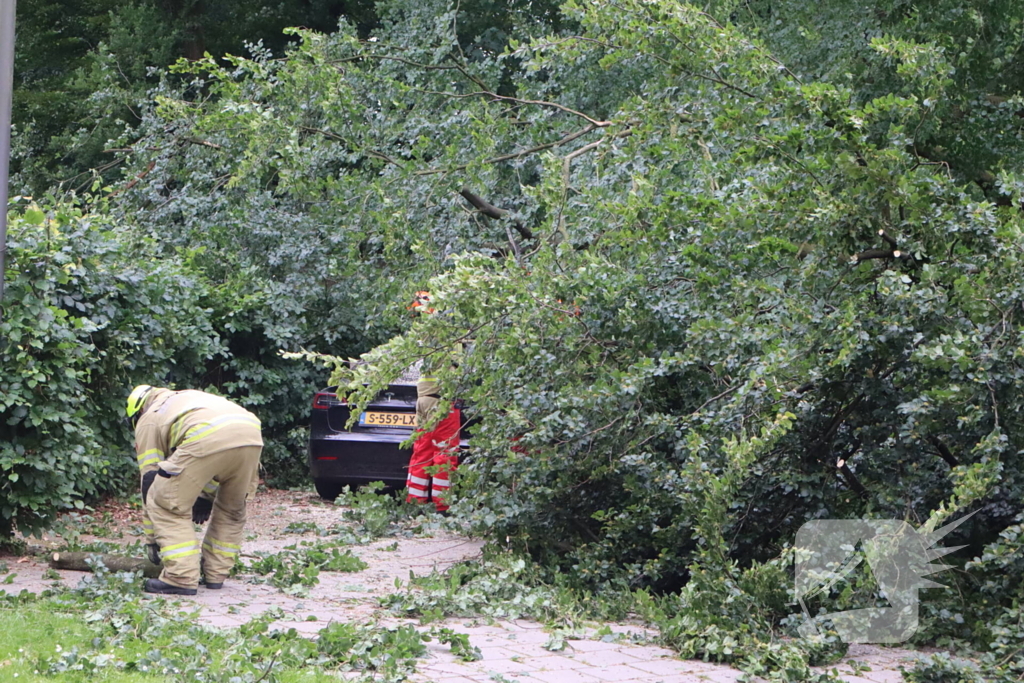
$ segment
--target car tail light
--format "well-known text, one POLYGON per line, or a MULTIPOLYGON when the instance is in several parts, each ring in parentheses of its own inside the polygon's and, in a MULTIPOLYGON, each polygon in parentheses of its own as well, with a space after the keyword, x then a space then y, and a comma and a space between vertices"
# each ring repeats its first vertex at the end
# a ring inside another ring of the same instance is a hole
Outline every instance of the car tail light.
POLYGON ((339 399, 335 393, 325 392, 318 392, 314 397, 312 405, 312 409, 324 410, 328 409, 330 406, 339 403, 344 404, 345 402, 344 398, 339 399))

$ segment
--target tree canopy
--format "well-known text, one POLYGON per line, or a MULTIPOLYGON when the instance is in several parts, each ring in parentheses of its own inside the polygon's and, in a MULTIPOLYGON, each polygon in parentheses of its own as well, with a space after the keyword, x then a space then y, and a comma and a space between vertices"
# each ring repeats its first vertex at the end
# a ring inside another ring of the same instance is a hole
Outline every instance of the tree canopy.
POLYGON ((778 592, 759 593, 804 521, 873 515, 935 526, 967 511, 978 512, 958 533, 978 558, 963 594, 999 596, 969 628, 935 622, 935 631, 999 649, 1021 591, 1004 582, 1024 569, 1012 548, 1021 526, 1024 435, 1014 419, 1021 409, 1022 112, 1021 55, 1024 5, 947 0, 926 11, 902 2, 719 2, 700 8, 674 0, 541 4, 493 3, 474 13, 456 3, 391 0, 376 5, 377 23, 367 31, 344 21, 336 32, 290 29, 295 43, 284 56, 253 46, 248 55, 179 62, 154 91, 123 155, 124 181, 110 188, 109 214, 161 262, 186 263, 218 297, 212 324, 223 344, 226 389, 263 392, 254 402, 288 399, 303 371, 276 351, 307 352, 363 403, 415 359, 435 356, 445 394, 464 398, 475 418, 472 460, 459 470, 460 509, 482 528, 548 566, 570 571, 580 586, 681 591, 676 624, 680 650, 722 655, 710 633, 728 618, 730 589, 757 603, 766 629, 778 618, 778 592), (404 308, 416 289, 430 289, 441 315, 412 320, 404 308), (352 372, 344 359, 363 352, 370 363, 352 372))

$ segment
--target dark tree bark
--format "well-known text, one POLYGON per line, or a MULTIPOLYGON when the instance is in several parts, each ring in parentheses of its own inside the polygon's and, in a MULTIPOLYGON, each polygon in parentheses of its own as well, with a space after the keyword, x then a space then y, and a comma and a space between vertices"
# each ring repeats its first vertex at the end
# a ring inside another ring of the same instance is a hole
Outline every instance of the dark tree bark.
MULTIPOLYGON (((482 214, 493 219, 501 219, 506 216, 509 212, 493 205, 471 191, 467 188, 463 188, 459 193, 482 214)), ((517 220, 513 220, 513 226, 525 240, 530 240, 534 238, 532 231, 517 220)))

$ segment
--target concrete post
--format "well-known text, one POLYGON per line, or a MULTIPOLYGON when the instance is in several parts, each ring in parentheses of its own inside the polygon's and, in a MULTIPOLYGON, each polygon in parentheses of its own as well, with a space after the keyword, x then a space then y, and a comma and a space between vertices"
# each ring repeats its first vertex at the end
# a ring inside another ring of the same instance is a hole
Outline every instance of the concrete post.
POLYGON ((16 0, 0 0, 0 305, 3 299, 6 261, 7 229, 7 216, 9 181, 10 142, 15 32, 16 0))

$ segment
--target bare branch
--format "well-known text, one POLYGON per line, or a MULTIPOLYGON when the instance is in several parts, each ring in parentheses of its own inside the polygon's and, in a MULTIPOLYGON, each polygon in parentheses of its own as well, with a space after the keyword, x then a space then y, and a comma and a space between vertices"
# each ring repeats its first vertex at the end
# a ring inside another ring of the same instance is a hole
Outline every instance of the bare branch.
POLYGON ((709 405, 714 402, 734 392, 743 386, 742 384, 737 384, 732 386, 715 396, 714 396, 707 400, 700 406, 691 412, 690 416, 692 417, 697 415, 702 410, 709 405))
MULTIPOLYGON (((857 493, 861 498, 865 498, 869 497, 870 493, 864 486, 848 466, 844 458, 837 461, 837 469, 849 487, 857 493)), ((853 453, 848 454, 853 456, 853 453)))
POLYGON ((805 164, 767 139, 755 135, 754 139, 766 145, 803 169, 822 189, 826 189, 825 185, 814 172, 809 169, 805 164))
POLYGON ((307 132, 319 134, 330 139, 345 143, 356 150, 371 157, 399 167, 404 167, 404 164, 385 154, 372 150, 364 149, 352 144, 343 137, 332 132, 313 127, 301 126, 300 130, 307 132))
POLYGON ((487 90, 488 88, 486 84, 480 79, 469 72, 462 63, 458 62, 453 55, 449 54, 448 56, 454 63, 457 70, 483 90, 487 90))
POLYGON ((222 146, 208 141, 192 138, 185 138, 185 142, 189 143, 208 147, 214 149, 218 150, 222 150, 224 148, 222 146))
MULTIPOLYGON (((569 189, 570 179, 571 162, 576 158, 597 148, 605 141, 601 139, 583 146, 571 152, 564 157, 563 162, 563 185, 562 200, 559 208, 558 229, 555 235, 560 234, 567 239, 567 235, 564 226, 564 209, 569 189)), ((626 137, 632 134, 632 129, 625 129, 613 137, 626 137)))
POLYGON ((567 188, 569 184, 571 162, 574 159, 599 147, 603 142, 603 140, 598 140, 581 147, 567 154, 563 159, 563 179, 564 187, 567 188))
POLYGON ((951 452, 949 449, 938 437, 931 436, 927 439, 936 449, 941 458, 951 467, 957 467, 959 463, 956 457, 951 452))
MULTIPOLYGON (((567 135, 555 141, 534 146, 517 152, 486 159, 479 163, 488 164, 498 163, 527 156, 534 153, 566 144, 597 129, 593 125, 567 135)), ((421 176, 465 170, 470 164, 466 163, 450 168, 435 168, 416 171, 414 175, 421 176)))
POLYGON ((146 168, 142 171, 131 181, 124 186, 124 187, 114 191, 108 195, 108 198, 112 198, 131 189, 150 173, 155 168, 156 160, 150 161, 146 168))
MULTIPOLYGON (((488 202, 465 187, 459 193, 482 214, 494 219, 502 219, 508 216, 509 212, 493 205, 488 202)), ((513 225, 524 239, 531 240, 534 238, 532 231, 517 220, 513 219, 513 225)))
POLYGON ((548 107, 568 113, 581 118, 597 128, 604 128, 612 125, 612 121, 600 121, 578 111, 557 103, 540 100, 531 100, 502 95, 486 90, 482 90, 470 93, 455 93, 439 91, 417 90, 426 94, 438 95, 456 99, 464 99, 474 97, 489 97, 496 100, 548 107))
POLYGON ((391 55, 381 55, 364 53, 348 57, 330 60, 327 63, 332 65, 359 61, 364 59, 371 60, 394 61, 426 70, 458 70, 458 66, 450 66, 426 64, 404 58, 391 55))
POLYGON ((853 260, 857 263, 869 260, 878 259, 909 259, 911 255, 905 254, 898 250, 874 249, 869 249, 853 256, 853 260))

